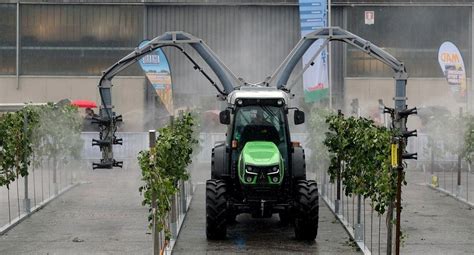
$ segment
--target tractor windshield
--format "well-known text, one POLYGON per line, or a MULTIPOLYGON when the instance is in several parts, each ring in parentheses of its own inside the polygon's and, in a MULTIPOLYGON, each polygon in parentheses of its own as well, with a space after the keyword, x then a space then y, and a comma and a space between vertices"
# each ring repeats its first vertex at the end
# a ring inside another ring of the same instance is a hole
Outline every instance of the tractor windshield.
POLYGON ((287 146, 286 140, 285 120, 283 110, 281 107, 262 105, 252 105, 238 108, 235 117, 233 140, 237 140, 239 149, 240 151, 246 143, 250 141, 271 141, 277 145, 282 155, 286 158, 287 146))

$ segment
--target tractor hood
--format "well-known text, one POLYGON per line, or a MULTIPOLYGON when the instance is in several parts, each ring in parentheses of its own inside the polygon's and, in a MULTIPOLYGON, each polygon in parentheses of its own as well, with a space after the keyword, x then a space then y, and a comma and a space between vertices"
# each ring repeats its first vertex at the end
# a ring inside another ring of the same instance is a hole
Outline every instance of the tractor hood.
POLYGON ((245 164, 256 166, 261 166, 278 165, 280 162, 280 153, 278 148, 273 142, 263 141, 254 141, 252 142, 247 142, 242 151, 242 157, 245 164))

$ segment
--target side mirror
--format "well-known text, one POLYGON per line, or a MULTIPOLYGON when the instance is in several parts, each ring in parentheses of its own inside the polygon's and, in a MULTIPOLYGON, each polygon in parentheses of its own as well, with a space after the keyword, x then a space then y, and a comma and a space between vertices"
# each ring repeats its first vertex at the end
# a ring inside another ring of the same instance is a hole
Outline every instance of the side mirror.
POLYGON ((227 108, 226 110, 220 112, 219 117, 220 123, 225 125, 229 125, 230 123, 230 112, 227 108))
POLYGON ((303 111, 296 109, 294 113, 294 121, 295 125, 297 125, 301 124, 305 122, 305 115, 303 111))

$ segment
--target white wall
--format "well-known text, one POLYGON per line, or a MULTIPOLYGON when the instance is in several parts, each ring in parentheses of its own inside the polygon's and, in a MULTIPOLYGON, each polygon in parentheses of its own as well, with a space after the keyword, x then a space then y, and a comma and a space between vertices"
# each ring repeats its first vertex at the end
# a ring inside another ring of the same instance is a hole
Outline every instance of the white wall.
MULTIPOLYGON (((48 102, 56 102, 65 98, 72 100, 78 99, 93 100, 100 106, 100 98, 97 86, 99 77, 80 77, 42 76, 21 76, 19 80, 19 89, 17 89, 17 78, 13 76, 0 76, 0 103, 20 103, 31 102, 35 103, 48 102)), ((143 124, 145 104, 145 82, 144 77, 118 77, 113 80, 114 86, 112 90, 113 104, 116 112, 123 115, 124 119, 123 131, 143 131, 143 124)), ((94 111, 98 112, 98 108, 94 111)))

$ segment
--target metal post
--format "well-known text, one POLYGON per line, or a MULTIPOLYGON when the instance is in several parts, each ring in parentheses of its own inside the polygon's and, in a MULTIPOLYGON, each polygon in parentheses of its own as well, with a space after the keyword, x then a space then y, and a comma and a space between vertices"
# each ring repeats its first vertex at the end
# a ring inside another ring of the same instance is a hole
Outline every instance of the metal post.
MULTIPOLYGON (((329 108, 332 109, 333 105, 332 83, 332 57, 331 42, 329 41, 327 45, 328 51, 328 78, 329 98, 329 108)), ((331 0, 328 0, 328 27, 331 27, 331 22, 332 24, 331 17, 331 0)))
POLYGON ((19 71, 19 64, 20 58, 19 60, 20 48, 20 0, 17 1, 16 9, 17 7, 16 24, 16 70, 17 90, 21 89, 20 88, 19 71))
MULTIPOLYGON (((471 20, 472 21, 468 22, 469 26, 469 31, 471 31, 471 44, 470 50, 471 56, 471 63, 474 63, 474 56, 473 51, 474 53, 474 45, 472 42, 474 42, 474 33, 472 32, 474 21, 474 8, 471 8, 471 20)), ((473 100, 471 99, 472 95, 471 95, 473 88, 473 78, 471 74, 471 77, 468 87, 466 102, 467 104, 467 113, 469 114, 472 109, 471 105, 473 100)), ((471 64, 471 73, 472 75, 474 72, 474 65, 471 64)), ((466 83, 467 81, 467 76, 466 78, 466 83)))
MULTIPOLYGON (((364 241, 365 238, 364 233, 364 226, 361 222, 361 206, 362 199, 360 193, 357 197, 357 222, 355 225, 355 240, 358 241, 364 241)), ((361 108, 359 107, 357 107, 357 117, 360 118, 361 116, 361 108)), ((365 210, 364 212, 364 217, 365 215, 365 210)))
POLYGON ((179 194, 176 194, 171 197, 171 206, 170 223, 170 227, 172 236, 175 240, 177 237, 177 222, 178 217, 177 205, 178 207, 177 199, 177 195, 179 194))
MULTIPOLYGON (((171 197, 171 204, 170 223, 170 227, 172 235, 175 239, 177 236, 177 213, 178 215, 177 208, 177 204, 178 206, 177 199, 177 194, 176 194, 171 197)), ((170 126, 173 127, 174 125, 174 115, 170 115, 170 126)), ((178 183, 174 184, 177 185, 178 185, 178 183)))
MULTIPOLYGON (((341 161, 342 160, 338 159, 339 166, 336 178, 336 193, 335 208, 335 212, 336 214, 340 214, 341 196, 341 172, 342 170, 341 165, 341 161)), ((342 112, 339 108, 338 112, 338 116, 343 116, 342 112)))
POLYGON ((434 171, 434 160, 435 162, 434 158, 435 160, 434 152, 434 148, 433 144, 434 142, 432 138, 432 137, 427 138, 433 141, 430 142, 432 142, 431 151, 431 157, 430 161, 431 167, 431 175, 433 179, 434 171))
POLYGON ((469 175, 471 171, 471 163, 468 162, 468 170, 466 174, 466 201, 470 202, 469 201, 469 175))
POLYGON ((400 242, 401 234, 400 230, 401 226, 401 194, 402 178, 404 174, 403 168, 398 166, 397 171, 397 184, 396 213, 396 244, 395 242, 396 248, 395 246, 396 255, 400 255, 400 242))
MULTIPOLYGON (((458 152, 457 163, 457 191, 456 196, 460 196, 462 191, 461 182, 461 166, 462 168, 461 161, 461 154, 462 153, 458 152)), ((462 120, 463 113, 463 109, 461 106, 459 109, 459 116, 461 122, 462 120)), ((459 138, 463 139, 462 134, 459 134, 462 136, 459 138)))
MULTIPOLYGON (((31 202, 29 197, 28 182, 28 174, 24 176, 24 197, 23 202, 24 206, 24 210, 26 213, 30 213, 31 209, 31 202)), ((27 126, 28 124, 27 117, 28 116, 24 115, 24 119, 23 128, 24 134, 27 134, 27 126)), ((34 183, 34 180, 33 181, 34 183)))
POLYGON ((58 190, 57 175, 57 159, 55 154, 53 157, 53 183, 54 195, 56 195, 58 194, 58 190))
POLYGON ((323 171, 322 181, 321 194, 324 198, 326 195, 326 185, 327 187, 326 180, 326 173, 327 172, 323 171))
POLYGON ((184 180, 180 180, 180 184, 181 188, 180 193, 181 191, 181 206, 183 216, 185 214, 186 214, 187 207, 187 203, 186 188, 184 180))
MULTIPOLYGON (((399 114, 406 109, 406 90, 407 74, 399 72, 396 77, 395 86, 395 99, 394 97, 395 105, 395 113, 394 128, 402 133, 406 131, 406 119, 399 114)), ((403 163, 402 154, 405 149, 405 139, 401 139, 399 146, 399 152, 398 163, 397 172, 398 170, 397 179, 397 199, 396 218, 397 216, 396 225, 396 230, 395 251, 397 255, 401 254, 400 253, 400 244, 401 232, 400 228, 401 220, 401 181, 404 174, 403 169, 403 163)), ((389 220, 388 225, 391 229, 388 229, 387 242, 387 254, 391 254, 392 242, 391 238, 392 234, 391 223, 391 217, 393 210, 393 204, 391 202, 392 208, 389 207, 389 212, 390 216, 389 220)))
MULTIPOLYGON (((157 205, 156 204, 156 193, 152 192, 152 199, 151 203, 153 216, 152 219, 152 224, 153 224, 152 228, 153 248, 153 254, 156 255, 160 255, 161 250, 160 239, 160 233, 158 230, 158 225, 156 222, 156 213, 155 215, 157 205)), ((149 130, 149 147, 150 149, 155 147, 156 139, 156 131, 154 130, 149 130)))
POLYGON ((358 195, 357 198, 357 222, 355 226, 355 241, 363 241, 364 239, 363 233, 364 227, 362 223, 361 222, 361 206, 362 208, 361 201, 362 203, 361 195, 358 195))

